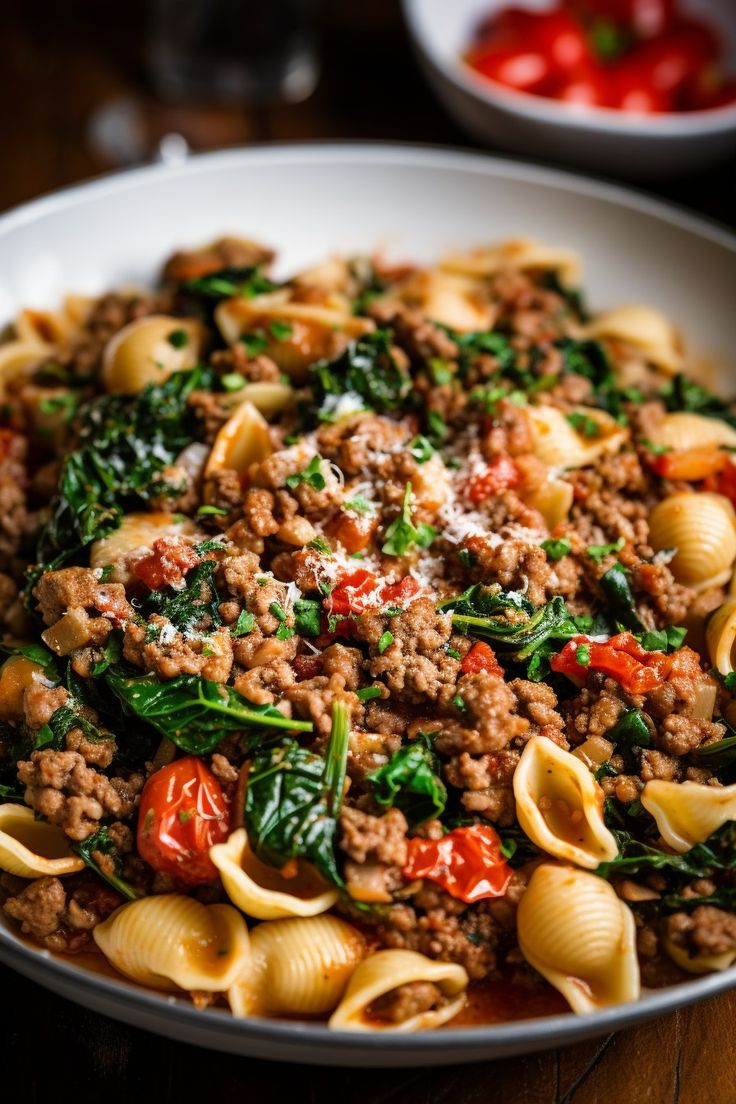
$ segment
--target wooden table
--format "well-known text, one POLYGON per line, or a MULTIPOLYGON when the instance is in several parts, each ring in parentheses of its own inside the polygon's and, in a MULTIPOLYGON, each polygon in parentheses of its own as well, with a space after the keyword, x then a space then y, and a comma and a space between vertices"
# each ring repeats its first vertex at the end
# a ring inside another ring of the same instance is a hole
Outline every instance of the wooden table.
MULTIPOLYGON (((481 1104, 492 1102, 536 1104, 666 1101, 700 1104, 736 1102, 736 1065, 733 1050, 736 996, 722 997, 642 1027, 583 1044, 520 1059, 424 1071, 363 1071, 355 1077, 344 1071, 270 1064, 210 1053, 155 1037, 82 1010, 0 967, 0 1095, 3 1101, 73 1101, 78 1104, 134 1100, 181 1101, 295 1099, 316 1104, 481 1104)), ((371 138, 469 145, 468 141, 439 107, 418 75, 393 0, 376 0, 362 5, 324 0, 322 47, 323 76, 317 92, 303 105, 253 110, 205 106, 184 107, 158 104, 148 86, 141 59, 145 24, 144 0, 129 0, 123 8, 82 0, 63 5, 41 0, 6 0, 0 35, 0 210, 52 189, 100 173, 112 166, 89 147, 89 116, 102 102, 132 95, 144 111, 151 143, 172 130, 182 133, 195 150, 259 141, 319 138, 371 138)), ((713 172, 653 185, 649 189, 736 226, 733 198, 734 161, 713 172)))

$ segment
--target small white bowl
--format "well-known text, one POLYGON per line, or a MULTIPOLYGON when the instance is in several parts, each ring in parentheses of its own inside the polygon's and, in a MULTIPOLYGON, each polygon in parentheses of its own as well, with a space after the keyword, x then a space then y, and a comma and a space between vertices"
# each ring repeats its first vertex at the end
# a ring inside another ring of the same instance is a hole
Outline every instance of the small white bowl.
MULTIPOLYGON (((481 19, 511 0, 402 0, 406 22, 423 68, 436 94, 459 124, 481 141, 543 158, 575 164, 632 178, 662 176, 700 168, 729 155, 736 149, 736 104, 698 112, 638 115, 605 108, 587 108, 508 89, 473 72, 461 59, 481 19)), ((736 73, 736 4, 731 0, 688 0, 682 5, 687 14, 701 15, 717 28, 724 42, 728 72, 736 73)), ((552 6, 549 0, 513 0, 531 10, 543 10, 552 6)))

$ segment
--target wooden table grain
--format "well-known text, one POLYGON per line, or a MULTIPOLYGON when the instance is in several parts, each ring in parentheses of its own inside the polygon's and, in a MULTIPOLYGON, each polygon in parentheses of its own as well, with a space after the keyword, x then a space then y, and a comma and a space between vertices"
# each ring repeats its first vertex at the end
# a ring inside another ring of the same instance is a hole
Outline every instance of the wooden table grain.
MULTIPOLYGON (((0 967, 0 1101, 107 1103, 123 1101, 296 1100, 314 1104, 574 1104, 666 1102, 736 1104, 736 1063, 733 1058, 736 995, 725 995, 649 1024, 585 1043, 522 1058, 436 1069, 347 1071, 261 1062, 212 1053, 144 1033, 79 1008, 0 967)), ((131 0, 122 8, 89 0, 74 0, 64 5, 44 0, 4 0, 0 16, 0 211, 46 191, 104 172, 113 166, 89 143, 89 120, 99 105, 131 98, 142 112, 150 145, 172 130, 183 134, 194 150, 273 140, 371 138, 471 145, 433 99, 418 72, 407 44, 395 0, 373 0, 368 4, 323 0, 321 21, 323 73, 317 92, 302 105, 257 108, 164 105, 154 97, 142 62, 147 10, 143 0, 131 0)), ((713 172, 651 184, 648 189, 735 226, 734 159, 713 172)))

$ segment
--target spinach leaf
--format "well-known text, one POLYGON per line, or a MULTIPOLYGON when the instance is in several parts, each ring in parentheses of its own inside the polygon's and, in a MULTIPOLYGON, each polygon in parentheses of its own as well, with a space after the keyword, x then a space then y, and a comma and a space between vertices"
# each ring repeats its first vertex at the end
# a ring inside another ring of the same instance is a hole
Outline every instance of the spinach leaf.
POLYGON ((545 553, 549 561, 556 562, 571 552, 571 543, 565 538, 562 539, 548 539, 542 542, 540 546, 545 553))
POLYGON ((54 570, 76 557, 86 546, 116 529, 125 511, 140 505, 163 488, 157 477, 194 438, 193 422, 187 406, 188 397, 194 389, 209 386, 214 378, 211 368, 196 368, 174 374, 162 384, 150 384, 135 396, 109 395, 94 399, 80 408, 81 428, 79 445, 64 461, 57 494, 51 505, 51 516, 41 533, 37 548, 37 566, 29 574, 27 597, 40 574, 48 570, 54 570))
POLYGON ((350 732, 345 703, 335 702, 332 708, 332 729, 325 759, 291 740, 258 752, 253 758, 248 777, 244 814, 244 823, 250 844, 257 856, 269 865, 281 868, 291 859, 299 858, 311 862, 328 882, 341 887, 344 883, 338 868, 335 851, 339 812, 342 800, 350 732))
POLYGON ((108 827, 103 825, 98 831, 83 841, 72 845, 72 849, 84 860, 87 865, 122 895, 131 901, 139 898, 143 895, 125 882, 120 875, 122 859, 113 841, 110 837, 108 827), (107 871, 100 866, 93 856, 96 851, 111 858, 114 864, 113 872, 107 871))
POLYGON ((631 709, 622 716, 611 729, 605 732, 605 738, 617 745, 621 744, 627 747, 649 747, 651 743, 651 733, 644 717, 640 710, 631 709))
POLYGON ((36 734, 34 742, 34 750, 42 750, 48 748, 58 750, 64 748, 66 735, 74 728, 80 728, 83 732, 86 739, 93 742, 99 742, 112 738, 112 734, 103 732, 78 711, 80 703, 72 699, 65 704, 56 709, 47 723, 40 728, 36 734))
POLYGON ((239 296, 249 298, 272 291, 278 286, 262 274, 260 266, 228 266, 202 277, 187 280, 184 285, 186 291, 207 300, 217 300, 239 296))
POLYGON ((557 595, 538 610, 524 597, 515 592, 496 593, 480 584, 475 584, 462 594, 441 604, 439 610, 452 612, 453 625, 460 631, 491 642, 499 655, 517 661, 525 660, 532 656, 548 638, 567 639, 578 631, 570 620, 564 600, 557 595), (508 610, 524 612, 526 621, 510 620, 501 615, 508 610))
POLYGON ((17 762, 27 758, 32 750, 32 740, 26 730, 21 731, 5 722, 0 722, 0 799, 4 801, 17 801, 22 803, 25 787, 17 781, 17 762))
POLYGON ((708 906, 729 911, 736 909, 736 887, 730 886, 720 887, 712 894, 702 897, 669 893, 662 898, 661 905, 661 912, 689 911, 700 906, 708 906))
MULTIPOLYGON (((736 869, 736 821, 728 821, 718 829, 704 842, 683 853, 668 853, 636 840, 627 833, 618 833, 620 855, 611 861, 600 864, 594 872, 607 879, 613 876, 639 874, 654 870, 663 872, 671 882, 670 889, 676 892, 688 880, 707 876, 716 871, 730 871, 736 869)), ((704 902, 704 898, 686 898, 692 908, 704 902)), ((679 903, 673 907, 688 907, 679 903)))
POLYGON ((342 396, 350 395, 356 400, 352 410, 364 409, 384 413, 400 409, 412 389, 411 378, 400 369, 391 352, 390 333, 379 330, 350 343, 336 360, 318 362, 310 368, 315 401, 319 420, 331 421, 337 414, 342 396))
POLYGON ((321 629, 322 603, 318 599, 301 598, 294 601, 294 623, 296 633, 302 636, 312 637, 320 635, 321 629))
POLYGON ((660 397, 664 399, 668 410, 693 412, 721 419, 736 428, 736 417, 731 404, 728 404, 683 374, 677 374, 660 392, 660 397))
POLYGON ((439 777, 439 767, 433 750, 430 736, 421 732, 416 740, 396 751, 386 765, 367 775, 367 780, 373 785, 373 795, 378 803, 388 807, 396 805, 406 816, 411 828, 429 819, 441 816, 444 811, 447 799, 446 789, 439 777))
POLYGON ((599 583, 609 602, 610 608, 617 622, 629 629, 639 632, 645 632, 646 628, 640 619, 636 611, 633 594, 630 587, 628 571, 618 563, 613 566, 600 578, 599 583))
POLYGON ((161 682, 151 675, 132 677, 118 669, 109 669, 104 676, 105 682, 121 704, 125 713, 143 720, 184 750, 193 754, 209 754, 227 733, 252 728, 294 731, 312 731, 312 722, 291 720, 270 705, 254 705, 230 687, 193 675, 183 675, 166 682, 161 682))
POLYGON ((641 646, 648 651, 659 651, 665 653, 670 653, 676 651, 682 646, 687 634, 687 628, 675 626, 669 626, 665 629, 648 631, 643 633, 633 634, 641 646))
POLYGON ((411 518, 411 507, 412 487, 411 483, 407 481, 401 513, 386 529, 382 551, 385 555, 398 556, 403 556, 412 545, 424 549, 431 545, 437 534, 436 529, 425 523, 414 525, 411 518))
POLYGON ((736 762, 736 734, 726 736, 722 739, 695 749, 691 754, 694 759, 702 766, 716 771, 720 771, 727 767, 732 767, 736 762))
POLYGON ((461 360, 465 366, 469 360, 483 354, 489 354, 495 357, 499 364, 499 369, 502 374, 509 373, 513 375, 516 368, 516 354, 508 338, 504 334, 492 331, 459 333, 448 328, 447 332, 460 348, 461 360))
POLYGON ((168 586, 165 591, 151 591, 140 607, 142 614, 147 617, 154 613, 167 618, 179 632, 184 632, 207 621, 209 628, 216 628, 222 623, 219 611, 220 600, 213 578, 219 565, 215 559, 208 559, 198 564, 188 575, 185 585, 180 591, 168 586))
POLYGON ((563 356, 563 371, 580 375, 591 381, 595 392, 605 394, 614 386, 615 378, 611 364, 603 346, 596 341, 590 340, 581 341, 566 337, 554 343, 563 356))

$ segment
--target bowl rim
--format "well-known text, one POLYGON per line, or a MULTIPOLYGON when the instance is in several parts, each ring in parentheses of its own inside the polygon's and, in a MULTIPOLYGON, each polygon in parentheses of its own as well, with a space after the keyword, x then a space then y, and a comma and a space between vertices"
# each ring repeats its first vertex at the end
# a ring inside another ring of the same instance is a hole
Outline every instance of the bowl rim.
MULTIPOLYGON (((198 1009, 181 998, 142 989, 128 981, 97 975, 46 949, 31 947, 0 918, 0 962, 31 979, 83 1004, 87 998, 98 1010, 135 1024, 146 1016, 145 1027, 165 1033, 163 1024, 190 1031, 204 1045, 257 1054, 257 1047, 271 1043, 283 1047, 279 1059, 330 1063, 340 1051, 346 1063, 379 1062, 384 1051, 396 1056, 396 1064, 470 1060, 560 1045, 618 1030, 722 993, 736 986, 736 968, 643 994, 639 1001, 608 1008, 586 1017, 567 1014, 413 1034, 331 1031, 323 1024, 262 1019, 238 1020, 223 1009, 198 1009), (309 1045, 310 1055, 290 1053, 290 1046, 309 1045)), ((0 237, 33 224, 36 219, 83 205, 89 199, 122 194, 154 180, 169 180, 183 174, 193 176, 235 166, 321 164, 377 164, 464 171, 566 189, 575 194, 595 197, 653 217, 705 239, 736 254, 736 235, 722 225, 635 190, 521 160, 441 146, 340 141, 264 145, 195 155, 181 166, 159 164, 130 169, 62 189, 28 202, 0 216, 0 237)))
POLYGON ((435 42, 425 31, 426 22, 418 14, 427 0, 401 0, 403 15, 414 45, 426 62, 458 89, 491 107, 524 117, 529 120, 584 131, 593 130, 619 136, 655 138, 674 140, 724 133, 736 128, 736 103, 689 112, 627 113, 614 108, 566 104, 552 98, 540 96, 509 88, 477 73, 459 57, 450 60, 436 46, 435 42))

